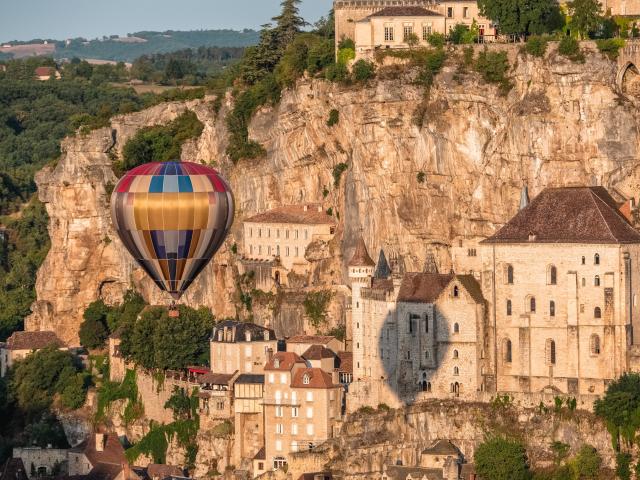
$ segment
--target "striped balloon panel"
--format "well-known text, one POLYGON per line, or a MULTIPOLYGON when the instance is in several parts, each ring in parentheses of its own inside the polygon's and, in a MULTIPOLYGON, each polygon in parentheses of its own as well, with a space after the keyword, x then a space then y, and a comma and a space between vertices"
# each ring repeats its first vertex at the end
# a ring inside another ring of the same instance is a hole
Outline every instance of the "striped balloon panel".
POLYGON ((134 258, 159 287, 178 299, 212 258, 224 241, 233 221, 234 203, 230 188, 215 170, 205 166, 191 163, 166 162, 145 164, 130 171, 117 184, 112 195, 112 216, 115 227, 124 245, 134 258))

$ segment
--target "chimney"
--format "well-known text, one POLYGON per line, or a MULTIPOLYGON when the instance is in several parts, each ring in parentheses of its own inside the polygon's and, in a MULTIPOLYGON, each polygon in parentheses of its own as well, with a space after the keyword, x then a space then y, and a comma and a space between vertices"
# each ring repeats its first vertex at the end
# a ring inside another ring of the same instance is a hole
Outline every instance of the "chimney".
POLYGON ((95 448, 97 452, 103 452, 104 450, 105 443, 106 439, 106 435, 103 433, 96 433, 95 436, 95 448))
POLYGON ((629 223, 633 223, 633 217, 632 212, 634 208, 633 202, 634 203, 633 199, 629 199, 623 203, 622 204, 619 208, 619 212, 626 218, 629 223))

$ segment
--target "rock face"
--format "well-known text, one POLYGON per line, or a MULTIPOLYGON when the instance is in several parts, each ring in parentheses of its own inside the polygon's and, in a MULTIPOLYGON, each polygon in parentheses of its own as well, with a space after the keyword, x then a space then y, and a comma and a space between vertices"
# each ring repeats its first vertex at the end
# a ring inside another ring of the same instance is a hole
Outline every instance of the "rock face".
MULTIPOLYGON (((616 90, 616 66, 587 45, 587 63, 577 65, 556 54, 554 46, 543 60, 516 54, 518 49, 508 47, 514 88, 503 97, 495 86, 484 83, 477 74, 460 70, 460 52, 450 52, 448 62, 425 101, 425 89, 404 78, 385 79, 394 75, 391 68, 368 86, 344 87, 318 80, 301 80, 294 90, 285 91, 278 107, 261 109, 251 124, 250 135, 268 150, 266 158, 231 164, 224 154, 227 140, 223 117, 231 99, 227 99, 219 115, 215 115, 210 99, 159 105, 143 112, 114 118, 110 127, 64 140, 62 156, 55 167, 44 168, 36 177, 40 196, 50 216, 51 250, 38 275, 37 296, 27 329, 55 329, 66 341, 75 342, 84 307, 99 297, 115 302, 132 283, 153 303, 169 302, 133 263, 112 231, 106 190, 117 181, 110 166, 128 139, 141 127, 170 121, 186 108, 194 110, 206 126, 201 138, 184 146, 182 159, 215 164, 229 180, 237 201, 236 222, 227 245, 241 244, 241 222, 244 217, 283 204, 320 201, 340 219, 335 238, 328 245, 316 246, 308 253, 311 260, 317 259, 311 281, 326 284, 347 283, 345 267, 361 229, 371 255, 377 259, 379 250, 403 259, 406 270, 423 270, 427 252, 434 253, 442 271, 451 267, 448 248, 457 237, 488 235, 516 212, 521 188, 526 183, 533 197, 545 186, 602 184, 621 198, 634 196, 640 183, 638 108, 616 90), (334 186, 334 166, 343 162, 349 166, 334 186), (339 110, 340 122, 330 128, 326 123, 332 109, 339 110), (414 114, 421 103, 425 104, 423 125, 417 127, 414 114)), ((211 306, 217 316, 234 315, 234 255, 225 247, 185 296, 185 304, 211 306)))

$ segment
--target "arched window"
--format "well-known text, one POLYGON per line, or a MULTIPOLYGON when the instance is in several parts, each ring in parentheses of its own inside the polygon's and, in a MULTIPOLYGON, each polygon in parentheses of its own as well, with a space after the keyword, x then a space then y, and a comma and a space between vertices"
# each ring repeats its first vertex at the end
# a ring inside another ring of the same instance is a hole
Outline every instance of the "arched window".
POLYGON ((582 287, 585 287, 586 285, 586 280, 583 276, 582 278, 582 287))
POLYGON ((512 301, 509 299, 508 298, 506 305, 506 314, 507 316, 511 316, 512 314, 512 301))
POLYGON ((601 311, 600 307, 595 307, 594 310, 594 318, 598 319, 601 318, 601 311))
POLYGON ((536 300, 534 296, 529 296, 527 299, 526 306, 528 310, 528 312, 533 313, 537 312, 536 311, 536 300))
POLYGON ((429 317, 428 313, 425 313, 425 333, 429 333, 429 317))
POLYGON ((555 341, 552 339, 547 339, 545 345, 545 353, 546 363, 550 365, 554 365, 556 362, 556 358, 555 341))
POLYGON ((456 323, 454 323, 454 326, 453 330, 455 334, 459 333, 459 325, 456 321, 456 323))
POLYGON ((555 303, 552 299, 549 304, 549 315, 552 317, 556 316, 555 315, 555 303))
POLYGON ((425 359, 428 360, 430 359, 430 352, 429 350, 425 350, 425 359))
POLYGON ((506 338, 503 341, 503 362, 506 363, 511 363, 512 361, 512 343, 510 339, 506 338))
POLYGON ((459 374, 459 368, 456 366, 454 366, 453 373, 453 375, 458 376, 459 374))
POLYGON ((455 285, 453 289, 453 296, 455 297, 459 297, 459 289, 457 285, 455 285))
POLYGON ((432 387, 430 382, 427 382, 427 392, 431 392, 432 391, 432 387))
POLYGON ((453 358, 456 359, 459 357, 459 353, 457 349, 456 351, 454 348, 453 353, 453 358))
POLYGON ((586 263, 586 257, 584 256, 583 255, 581 260, 583 261, 581 261, 582 265, 585 265, 586 263))
POLYGON ((600 354, 600 339, 598 335, 597 334, 593 334, 590 338, 590 350, 592 355, 596 355, 600 354))
POLYGON ((551 285, 556 285, 557 283, 557 268, 553 265, 551 265, 548 270, 548 283, 551 285))
POLYGON ((512 265, 508 265, 506 269, 506 283, 509 284, 513 284, 514 282, 514 270, 512 265))
POLYGON ((598 253, 597 252, 594 256, 594 263, 595 265, 599 265, 600 263, 600 258, 598 253))
POLYGON ((599 287, 600 285, 600 278, 597 274, 594 278, 594 286, 599 287))

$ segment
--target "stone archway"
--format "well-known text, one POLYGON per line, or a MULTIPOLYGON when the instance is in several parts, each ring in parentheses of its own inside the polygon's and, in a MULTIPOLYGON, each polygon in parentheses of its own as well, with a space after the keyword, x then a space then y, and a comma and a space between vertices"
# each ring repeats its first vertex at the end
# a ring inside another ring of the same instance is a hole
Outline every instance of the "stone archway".
POLYGON ((640 100, 640 72, 634 63, 630 62, 626 62, 625 66, 620 70, 619 79, 619 84, 623 94, 640 100))

